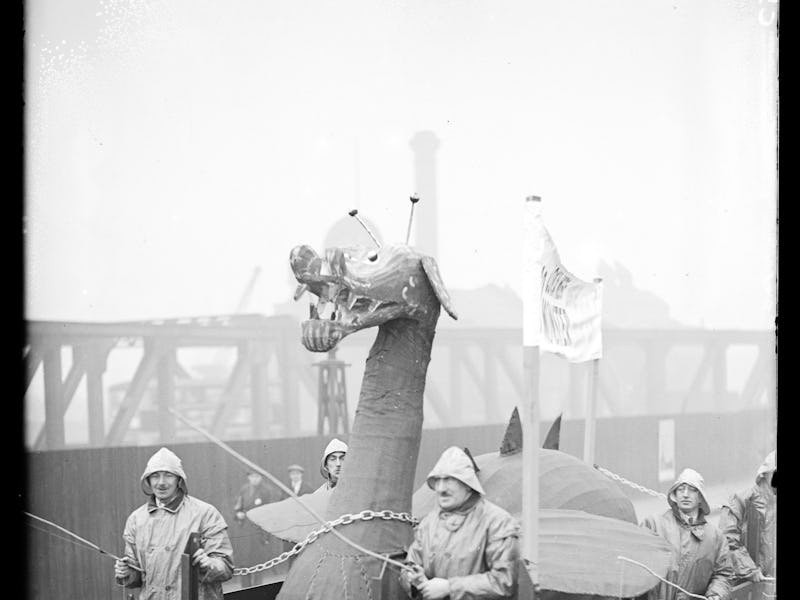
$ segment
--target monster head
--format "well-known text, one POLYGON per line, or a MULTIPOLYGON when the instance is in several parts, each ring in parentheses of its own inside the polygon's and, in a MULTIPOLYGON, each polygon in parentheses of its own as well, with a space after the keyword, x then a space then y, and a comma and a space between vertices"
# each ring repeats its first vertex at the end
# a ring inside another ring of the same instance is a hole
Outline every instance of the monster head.
POLYGON ((327 249, 323 259, 310 246, 302 245, 294 248, 290 254, 290 265, 299 284, 294 297, 296 301, 307 291, 319 298, 310 305, 310 318, 302 324, 302 343, 309 351, 328 352, 345 336, 362 329, 378 326, 394 319, 405 318, 415 320, 424 326, 434 327, 442 305, 452 318, 457 318, 450 298, 444 286, 435 260, 406 245, 384 246, 376 250, 357 246, 327 249))

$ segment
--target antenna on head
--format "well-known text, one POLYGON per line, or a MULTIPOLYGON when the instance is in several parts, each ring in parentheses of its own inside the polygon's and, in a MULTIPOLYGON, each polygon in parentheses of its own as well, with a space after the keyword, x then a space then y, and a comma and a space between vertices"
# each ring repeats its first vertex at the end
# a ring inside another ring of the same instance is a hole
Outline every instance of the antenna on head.
POLYGON ((415 205, 420 199, 414 196, 412 196, 408 199, 411 201, 411 211, 409 219, 407 234, 406 239, 406 245, 408 245, 410 237, 415 205))
POLYGON ((353 208, 348 214, 356 219, 364 228, 379 249, 381 248, 381 244, 374 235, 369 228, 362 220, 358 215, 358 210, 353 208))

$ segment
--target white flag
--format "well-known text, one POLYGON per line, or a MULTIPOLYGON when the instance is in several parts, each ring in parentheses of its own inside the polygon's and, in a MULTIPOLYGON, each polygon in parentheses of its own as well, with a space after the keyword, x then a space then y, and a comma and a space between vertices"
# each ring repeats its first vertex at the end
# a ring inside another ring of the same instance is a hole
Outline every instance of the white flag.
POLYGON ((524 253, 523 284, 524 304, 523 343, 527 346, 539 346, 540 350, 552 352, 564 356, 569 362, 581 362, 602 357, 601 311, 602 303, 602 287, 600 283, 586 282, 573 275, 561 264, 558 252, 542 220, 541 203, 537 197, 528 197, 525 203, 524 228, 524 253))

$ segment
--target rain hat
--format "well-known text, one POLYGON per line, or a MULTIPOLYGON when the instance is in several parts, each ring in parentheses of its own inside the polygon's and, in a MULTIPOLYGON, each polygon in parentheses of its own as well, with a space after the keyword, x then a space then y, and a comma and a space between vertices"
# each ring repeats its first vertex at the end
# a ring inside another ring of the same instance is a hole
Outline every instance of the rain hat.
MULTIPOLYGON (((764 478, 766 479, 768 475, 771 476, 777 469, 777 456, 776 451, 773 451, 768 454, 759 468, 758 468, 756 476, 756 482, 758 483, 760 479, 764 478)), ((769 479, 766 483, 770 483, 769 479)))
POLYGON ((346 443, 336 438, 334 438, 329 442, 324 451, 322 457, 320 469, 320 472, 324 479, 329 479, 329 473, 325 465, 326 462, 329 455, 335 452, 341 452, 348 453, 348 447, 346 443))
POLYGON ((472 461, 466 453, 460 448, 454 446, 445 450, 433 468, 428 475, 426 479, 428 486, 433 490, 436 478, 451 477, 460 481, 481 495, 485 495, 485 492, 477 477, 472 461))
POLYGON ((696 471, 690 468, 685 468, 679 475, 677 480, 670 488, 667 495, 669 504, 674 510, 678 510, 677 505, 676 491, 679 486, 685 483, 697 489, 700 497, 699 512, 707 516, 710 512, 710 507, 705 494, 705 486, 703 477, 696 471))
POLYGON ((180 477, 178 486, 184 493, 188 493, 185 473, 183 469, 181 459, 166 447, 162 447, 149 459, 141 479, 141 486, 144 493, 149 496, 154 493, 148 479, 154 473, 161 471, 165 471, 180 477))

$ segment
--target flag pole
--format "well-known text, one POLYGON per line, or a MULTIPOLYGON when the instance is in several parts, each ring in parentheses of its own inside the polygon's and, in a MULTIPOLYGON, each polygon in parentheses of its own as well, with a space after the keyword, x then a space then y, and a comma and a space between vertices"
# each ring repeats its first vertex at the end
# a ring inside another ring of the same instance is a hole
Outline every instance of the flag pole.
POLYGON ((539 347, 525 345, 523 349, 524 389, 524 409, 521 413, 521 422, 523 434, 522 455, 522 477, 523 497, 522 508, 523 542, 522 555, 535 590, 539 585, 538 568, 538 520, 539 498, 539 463, 538 459, 539 445, 539 374, 540 370, 539 347))
MULTIPOLYGON (((599 385, 599 357, 591 360, 588 382, 585 422, 584 441, 584 461, 590 465, 595 465, 596 427, 596 416, 597 400, 599 385)), ((602 278, 595 278, 594 282, 597 286, 602 282, 602 278)))
POLYGON ((526 593, 528 598, 534 598, 538 595, 539 579, 538 527, 539 519, 539 447, 540 399, 539 395, 540 353, 539 342, 541 326, 541 268, 543 237, 538 216, 541 209, 541 199, 537 196, 529 196, 525 198, 523 258, 524 262, 523 269, 523 395, 520 408, 521 423, 523 435, 522 454, 522 515, 521 558, 529 579, 530 589, 520 583, 520 599, 526 593))

